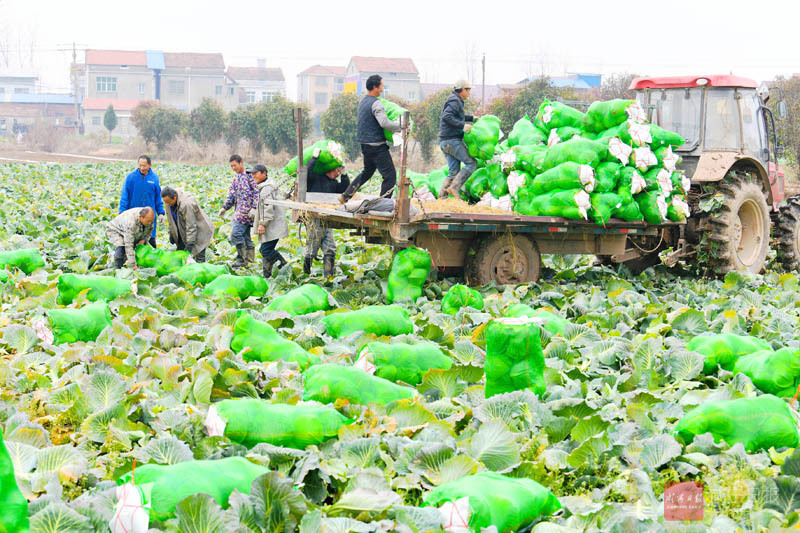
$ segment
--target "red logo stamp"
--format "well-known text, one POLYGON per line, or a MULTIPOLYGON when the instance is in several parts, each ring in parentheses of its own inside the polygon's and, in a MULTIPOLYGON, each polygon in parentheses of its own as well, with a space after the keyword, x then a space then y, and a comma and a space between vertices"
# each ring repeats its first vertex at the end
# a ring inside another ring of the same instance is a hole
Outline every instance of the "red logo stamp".
POLYGON ((664 519, 667 521, 702 521, 704 514, 704 504, 703 483, 698 481, 677 482, 669 482, 665 485, 664 498, 664 519))

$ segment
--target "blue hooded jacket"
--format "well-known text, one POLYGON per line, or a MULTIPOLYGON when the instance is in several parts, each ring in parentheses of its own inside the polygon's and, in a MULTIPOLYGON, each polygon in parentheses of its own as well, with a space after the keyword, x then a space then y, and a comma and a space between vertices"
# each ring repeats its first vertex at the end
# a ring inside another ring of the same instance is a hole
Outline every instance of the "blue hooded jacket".
MULTIPOLYGON (((151 207, 157 214, 164 215, 165 212, 161 195, 161 189, 158 176, 151 168, 146 176, 143 176, 138 168, 127 176, 122 190, 119 207, 119 213, 138 207, 151 207)), ((151 237, 156 238, 157 220, 155 220, 153 230, 151 237)))

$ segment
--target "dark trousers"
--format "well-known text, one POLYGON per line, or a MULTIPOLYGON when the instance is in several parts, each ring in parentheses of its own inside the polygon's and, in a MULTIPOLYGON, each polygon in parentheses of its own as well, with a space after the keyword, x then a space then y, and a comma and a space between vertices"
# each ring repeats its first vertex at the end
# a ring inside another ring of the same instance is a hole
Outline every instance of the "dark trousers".
POLYGON ((151 237, 148 242, 149 245, 153 248, 157 248, 157 245, 155 237, 151 237))
MULTIPOLYGON (((194 253, 193 254, 193 259, 197 262, 201 263, 206 261, 206 248, 197 253, 194 253)), ((179 240, 177 244, 177 250, 185 250, 187 249, 185 244, 179 236, 179 240)), ((194 252, 194 250, 190 251, 194 252)))
POLYGON ((377 169, 380 173, 383 180, 381 185, 380 194, 382 197, 391 198, 396 182, 396 170, 389 149, 388 145, 384 144, 377 146, 373 146, 365 144, 361 144, 364 166, 362 172, 354 179, 349 188, 354 193, 360 189, 363 184, 369 180, 377 169))
POLYGON ((268 260, 277 254, 276 247, 279 240, 275 239, 270 241, 262 242, 260 245, 260 251, 262 258, 268 260))
MULTIPOLYGON (((114 263, 116 269, 122 268, 126 263, 127 259, 126 251, 124 246, 119 246, 115 248, 114 257, 114 263)), ((151 237, 148 242, 149 245, 154 248, 157 248, 155 238, 151 237)))

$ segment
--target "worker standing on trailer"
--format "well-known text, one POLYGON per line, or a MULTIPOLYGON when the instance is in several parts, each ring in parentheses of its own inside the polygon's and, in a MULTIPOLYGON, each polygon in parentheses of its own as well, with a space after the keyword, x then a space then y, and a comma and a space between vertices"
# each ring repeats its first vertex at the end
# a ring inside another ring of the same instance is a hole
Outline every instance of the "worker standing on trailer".
POLYGON ((381 186, 380 193, 381 197, 388 198, 392 196, 396 181, 396 170, 389 150, 389 146, 384 133, 384 129, 398 133, 401 129, 399 121, 392 121, 388 119, 383 104, 378 100, 384 89, 382 78, 376 74, 369 77, 366 81, 367 94, 361 99, 358 106, 357 121, 357 140, 361 146, 364 164, 362 171, 339 197, 340 203, 347 203, 362 185, 372 177, 376 169, 380 172, 383 180, 381 186))
POLYGON ((439 137, 441 150, 445 155, 449 171, 448 176, 439 193, 439 198, 445 198, 449 194, 458 198, 460 194, 460 189, 477 168, 477 162, 469 153, 463 138, 465 133, 470 131, 474 117, 470 115, 465 115, 464 108, 464 102, 469 96, 472 87, 466 80, 459 80, 454 86, 453 93, 449 95, 445 102, 441 113, 439 137), (464 167, 460 168, 463 162, 464 167))

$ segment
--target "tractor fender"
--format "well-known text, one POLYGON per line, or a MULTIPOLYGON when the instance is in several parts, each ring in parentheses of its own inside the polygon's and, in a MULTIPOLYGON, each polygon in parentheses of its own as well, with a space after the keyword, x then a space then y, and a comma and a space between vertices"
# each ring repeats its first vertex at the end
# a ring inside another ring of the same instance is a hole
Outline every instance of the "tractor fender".
POLYGON ((754 172, 760 179, 766 192, 768 205, 773 203, 773 193, 768 174, 762 163, 756 159, 738 152, 730 151, 710 151, 704 153, 700 156, 694 174, 691 178, 692 182, 705 183, 721 181, 731 169, 740 168, 754 172))

